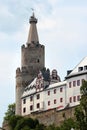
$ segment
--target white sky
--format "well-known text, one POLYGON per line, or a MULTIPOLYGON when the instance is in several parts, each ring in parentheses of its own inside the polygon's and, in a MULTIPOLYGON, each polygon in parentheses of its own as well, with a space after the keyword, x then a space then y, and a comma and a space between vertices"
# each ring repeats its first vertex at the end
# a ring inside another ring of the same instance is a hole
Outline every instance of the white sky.
POLYGON ((78 64, 83 57, 87 56, 87 0, 30 0, 0 0, 0 126, 1 126, 3 119, 5 111, 6 112, 8 105, 15 102, 15 72, 16 68, 20 66, 21 62, 20 55, 21 57, 21 46, 22 44, 26 44, 29 27, 29 23, 28 22, 30 17, 32 13, 31 8, 35 8, 35 15, 38 19, 38 23, 37 25, 40 43, 45 45, 45 59, 46 67, 52 70, 53 68, 57 69, 60 76, 62 80, 63 80, 66 75, 67 70, 72 69, 78 64))

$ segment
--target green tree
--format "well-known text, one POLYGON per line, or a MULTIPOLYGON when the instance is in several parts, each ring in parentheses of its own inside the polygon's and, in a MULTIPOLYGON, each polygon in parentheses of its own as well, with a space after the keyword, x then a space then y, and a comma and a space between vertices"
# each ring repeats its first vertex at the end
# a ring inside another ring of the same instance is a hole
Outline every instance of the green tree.
POLYGON ((78 124, 78 128, 81 130, 87 130, 87 81, 84 80, 80 89, 81 95, 80 104, 77 108, 76 106, 75 112, 76 120, 78 124))
POLYGON ((46 127, 42 124, 38 124, 35 129, 36 130, 47 130, 45 129, 46 127))
POLYGON ((19 120, 23 119, 23 117, 18 115, 15 115, 11 116, 8 122, 10 126, 11 130, 14 130, 19 120))
POLYGON ((16 126, 14 130, 20 130, 25 129, 25 127, 28 129, 33 130, 31 129, 35 129, 38 124, 39 126, 39 122, 36 120, 31 119, 33 118, 25 118, 23 117, 22 119, 18 120, 16 126))
POLYGON ((76 125, 75 121, 71 118, 64 120, 63 125, 62 123, 58 130, 71 130, 71 128, 75 128, 76 126, 76 125))
POLYGON ((15 103, 11 104, 8 106, 8 109, 6 113, 5 114, 4 120, 8 120, 7 121, 11 118, 11 116, 15 115, 15 103))

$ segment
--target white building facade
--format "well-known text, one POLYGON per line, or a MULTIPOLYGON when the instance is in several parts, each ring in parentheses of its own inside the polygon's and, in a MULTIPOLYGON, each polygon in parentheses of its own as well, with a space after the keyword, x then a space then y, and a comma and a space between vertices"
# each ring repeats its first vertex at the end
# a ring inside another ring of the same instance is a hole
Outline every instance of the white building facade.
POLYGON ((73 107, 79 105, 80 97, 81 99, 80 89, 83 80, 87 80, 87 57, 85 57, 70 73, 66 76, 64 81, 60 81, 60 78, 55 78, 60 76, 56 75, 53 79, 51 75, 50 82, 45 80, 42 73, 40 72, 38 75, 30 85, 26 87, 21 99, 22 107, 21 113, 24 117, 24 115, 28 115, 32 113, 35 113, 43 111, 47 111, 52 109, 56 109, 56 111, 59 111, 64 109, 68 107, 73 107))

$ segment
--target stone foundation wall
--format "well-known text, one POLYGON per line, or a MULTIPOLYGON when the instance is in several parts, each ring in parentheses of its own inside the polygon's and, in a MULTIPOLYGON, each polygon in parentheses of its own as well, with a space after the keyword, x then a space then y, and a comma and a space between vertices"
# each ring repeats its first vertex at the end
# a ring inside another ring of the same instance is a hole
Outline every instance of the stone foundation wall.
POLYGON ((65 109, 61 111, 56 111, 56 109, 43 112, 35 113, 34 113, 30 115, 27 116, 30 117, 34 119, 37 118, 38 119, 40 123, 42 123, 47 126, 51 124, 55 124, 57 126, 61 124, 64 120, 69 118, 71 118, 69 117, 74 118, 74 109, 76 108, 67 108, 69 109, 65 109))

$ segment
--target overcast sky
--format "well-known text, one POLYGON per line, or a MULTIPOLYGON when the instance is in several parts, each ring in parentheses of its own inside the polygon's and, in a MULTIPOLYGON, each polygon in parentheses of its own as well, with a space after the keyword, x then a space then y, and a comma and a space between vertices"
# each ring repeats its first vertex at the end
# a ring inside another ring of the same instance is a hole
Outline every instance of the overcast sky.
POLYGON ((40 43, 45 45, 45 66, 51 70, 53 69, 57 69, 60 76, 63 81, 66 74, 67 70, 72 69, 86 56, 87 56, 87 0, 0 0, 0 126, 1 126, 3 119, 5 111, 6 112, 8 105, 15 102, 15 69, 21 65, 21 46, 22 44, 26 44, 29 28, 29 17, 30 17, 32 13, 31 8, 35 8, 35 15, 37 19, 38 17, 38 24, 37 24, 39 39, 40 43))

